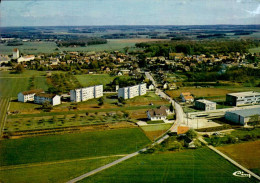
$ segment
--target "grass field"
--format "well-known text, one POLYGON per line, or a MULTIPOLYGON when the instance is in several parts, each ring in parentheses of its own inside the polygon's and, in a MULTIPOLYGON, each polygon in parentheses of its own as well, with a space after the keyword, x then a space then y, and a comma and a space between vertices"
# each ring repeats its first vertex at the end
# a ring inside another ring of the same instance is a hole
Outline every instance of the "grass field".
POLYGON ((0 78, 0 84, 1 82, 0 89, 0 97, 17 97, 17 94, 22 91, 26 91, 28 89, 29 83, 29 78, 0 78))
POLYGON ((13 47, 14 48, 18 48, 20 51, 20 53, 27 54, 47 53, 51 53, 55 52, 55 48, 57 48, 56 43, 52 42, 24 42, 24 44, 19 46, 7 46, 4 44, 0 44, 1 50, 1 54, 12 54, 13 47))
POLYGON ((156 124, 144 126, 140 127, 144 132, 149 139, 151 140, 155 140, 169 129, 172 125, 173 124, 168 124, 162 123, 164 124, 156 124))
POLYGON ((8 98, 4 98, 0 97, 0 136, 2 135, 2 131, 4 126, 5 118, 7 114, 6 114, 10 99, 8 98))
POLYGON ((179 97, 182 92, 189 92, 197 97, 213 98, 216 97, 225 97, 226 94, 231 92, 233 91, 228 89, 214 88, 204 88, 186 87, 182 87, 181 89, 168 91, 166 93, 170 95, 170 96, 174 98, 179 97))
POLYGON ((257 48, 253 48, 249 49, 249 52, 252 53, 260 53, 260 47, 255 47, 257 48))
POLYGON ((217 147, 217 149, 228 155, 230 157, 242 165, 251 170, 257 174, 260 175, 260 140, 256 141, 255 141, 237 144, 227 145, 219 147, 217 147))
POLYGON ((54 164, 34 164, 30 167, 22 168, 17 168, 2 170, 0 170, 0 182, 9 183, 14 183, 18 182, 20 183, 24 182, 47 183, 49 182, 62 183, 67 181, 86 172, 90 171, 111 162, 119 158, 120 157, 106 157, 108 158, 92 159, 82 159, 65 162, 54 162, 54 164))
POLYGON ((0 141, 0 163, 2 166, 9 165, 13 165, 30 163, 43 162, 72 159, 87 157, 103 156, 108 155, 123 154, 133 152, 148 144, 150 142, 146 136, 142 132, 139 128, 129 128, 125 129, 111 130, 82 133, 67 134, 48 136, 41 136, 28 138, 24 138, 11 140, 6 140, 0 141))
POLYGON ((113 81, 115 77, 116 76, 111 76, 108 74, 99 74, 97 75, 75 75, 76 79, 77 78, 81 85, 85 86, 84 87, 96 85, 102 84, 105 85, 113 81))
POLYGON ((203 148, 195 150, 189 150, 182 152, 169 153, 145 155, 142 155, 135 157, 120 164, 81 181, 80 182, 92 183, 103 182, 110 183, 114 182, 127 183, 147 183, 145 182, 154 183, 162 182, 187 183, 191 182, 194 183, 237 183, 258 182, 252 178, 244 178, 232 176, 233 172, 240 170, 215 153, 206 148, 203 148))

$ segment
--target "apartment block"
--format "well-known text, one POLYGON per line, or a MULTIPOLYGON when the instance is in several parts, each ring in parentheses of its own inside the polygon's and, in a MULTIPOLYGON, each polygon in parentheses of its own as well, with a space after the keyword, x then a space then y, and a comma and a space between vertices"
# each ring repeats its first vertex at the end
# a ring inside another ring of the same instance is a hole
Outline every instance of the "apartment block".
POLYGON ((230 105, 237 106, 246 105, 255 104, 259 104, 260 102, 260 94, 259 92, 250 91, 246 92, 230 93, 226 95, 226 102, 230 105))
POLYGON ((195 107, 199 109, 206 110, 204 111, 216 110, 216 103, 208 100, 202 99, 200 100, 196 100, 195 103, 195 107))
POLYGON ((85 101, 90 99, 102 97, 103 95, 103 85, 97 85, 95 86, 94 86, 82 88, 71 90, 70 91, 70 100, 73 102, 78 102, 85 101))
POLYGON ((146 83, 142 83, 144 84, 140 84, 132 86, 121 88, 118 89, 118 98, 123 97, 121 98, 128 99, 133 98, 137 96, 145 95, 146 93, 146 83))

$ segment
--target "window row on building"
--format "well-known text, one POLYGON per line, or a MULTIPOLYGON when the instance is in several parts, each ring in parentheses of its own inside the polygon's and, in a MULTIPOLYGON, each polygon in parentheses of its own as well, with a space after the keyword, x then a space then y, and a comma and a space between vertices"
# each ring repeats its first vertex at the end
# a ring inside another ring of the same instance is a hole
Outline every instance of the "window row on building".
POLYGON ((95 85, 97 86, 93 86, 82 88, 71 90, 70 91, 70 98, 71 102, 78 102, 85 101, 90 99, 102 97, 103 95, 103 85, 95 85))
POLYGON ((146 93, 147 88, 146 87, 146 83, 142 83, 144 84, 140 84, 132 86, 121 88, 118 89, 118 98, 123 97, 121 98, 128 99, 133 98, 137 96, 145 95, 146 93))

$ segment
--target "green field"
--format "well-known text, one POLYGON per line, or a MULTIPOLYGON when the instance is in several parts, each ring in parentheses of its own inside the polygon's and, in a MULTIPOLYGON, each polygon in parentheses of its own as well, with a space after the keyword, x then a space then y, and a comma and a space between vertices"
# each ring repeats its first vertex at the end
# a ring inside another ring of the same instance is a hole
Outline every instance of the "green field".
POLYGON ((142 132, 139 128, 130 128, 126 129, 112 130, 81 133, 47 136, 41 136, 28 138, 24 138, 11 140, 6 140, 0 141, 0 163, 2 166, 9 165, 13 165, 30 163, 43 162, 62 160, 72 159, 86 157, 91 157, 108 155, 123 154, 129 153, 139 149, 146 145, 150 142, 146 136, 142 132))
POLYGON ((30 54, 47 53, 51 53, 55 52, 55 48, 57 48, 56 43, 52 42, 24 42, 23 45, 17 46, 7 46, 4 44, 0 44, 1 52, 1 54, 12 54, 12 53, 13 48, 17 48, 21 51, 19 52, 25 54, 30 54))
POLYGON ((2 135, 3 125, 4 127, 5 118, 6 114, 10 99, 8 98, 4 98, 0 97, 0 136, 2 135))
POLYGON ((255 47, 257 48, 253 48, 249 49, 249 52, 252 53, 260 53, 260 47, 255 47))
POLYGON ((77 78, 81 85, 85 86, 84 87, 96 85, 102 84, 105 85, 113 81, 115 77, 116 76, 111 76, 108 74, 99 74, 97 75, 75 75, 76 79, 77 78))
POLYGON ((1 82, 0 89, 0 97, 17 97, 17 95, 19 92, 28 90, 29 82, 29 78, 0 78, 0 84, 1 82))
POLYGON ((152 131, 167 130, 172 126, 172 124, 168 124, 164 123, 165 124, 151 125, 144 126, 140 127, 143 128, 141 129, 147 132, 152 131))
POLYGON ((9 183, 15 183, 20 182, 18 183, 27 182, 44 183, 51 182, 60 183, 65 182, 71 179, 84 173, 92 170, 109 163, 119 158, 120 157, 106 157, 108 158, 94 159, 82 160, 78 160, 70 162, 58 162, 55 164, 46 165, 44 164, 36 164, 36 166, 35 167, 33 163, 31 167, 21 168, 17 168, 5 170, 0 170, 0 182, 9 183))
POLYGON ((171 183, 171 182, 178 183, 190 183, 188 182, 197 183, 237 183, 258 182, 252 178, 244 178, 232 176, 233 172, 240 170, 238 168, 231 164, 220 156, 206 148, 197 149, 197 150, 188 150, 183 152, 169 153, 145 155, 140 155, 113 167, 81 181, 79 182, 94 183, 104 182, 109 183, 119 182, 122 183, 143 183, 147 182, 152 183, 164 182, 171 183))

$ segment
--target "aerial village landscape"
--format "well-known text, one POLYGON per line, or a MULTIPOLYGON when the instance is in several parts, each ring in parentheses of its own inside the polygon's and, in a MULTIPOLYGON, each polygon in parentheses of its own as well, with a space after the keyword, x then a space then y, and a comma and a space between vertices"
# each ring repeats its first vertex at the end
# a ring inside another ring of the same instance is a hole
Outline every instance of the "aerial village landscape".
MULTIPOLYGON (((122 183, 135 182, 242 182, 260 182, 260 36, 259 13, 252 17, 252 23, 195 24, 167 25, 155 24, 138 24, 128 25, 111 23, 99 25, 72 25, 26 24, 29 15, 24 17, 24 26, 5 23, 0 32, 0 182, 6 183, 37 182, 118 182, 122 183)), ((28 1, 30 6, 47 6, 53 2, 28 1)), ((14 5, 18 1, 10 2, 4 1, 0 6, 7 7, 14 5)), ((115 0, 101 3, 114 6, 115 0)), ((178 6, 177 1, 166 2, 178 6)), ((160 3, 152 0, 150 6, 160 3)), ((257 1, 252 1, 255 6, 260 6, 257 1)), ((195 6, 204 0, 197 0, 195 6)), ((221 0, 215 5, 223 5, 221 0)), ((11 13, 6 10, 3 14, 11 13)))

